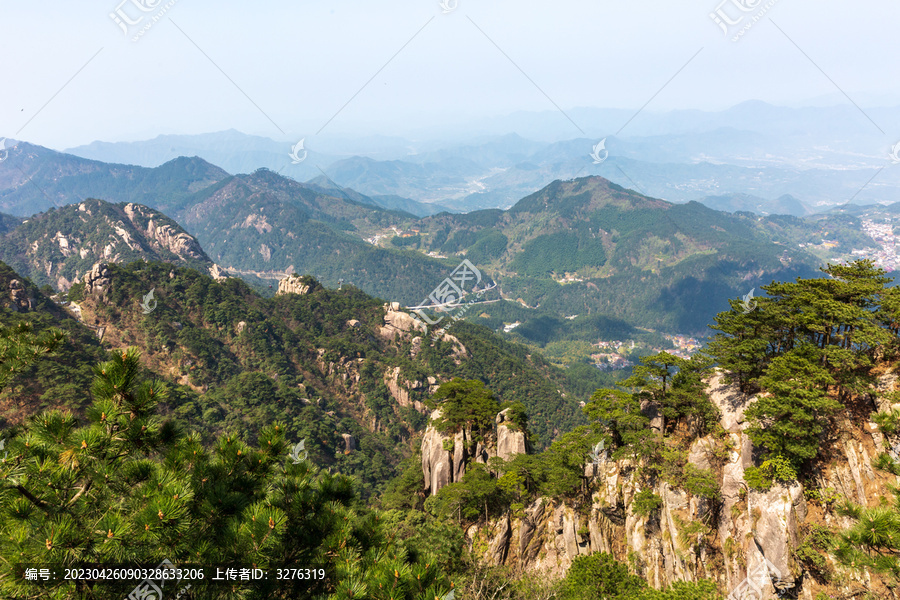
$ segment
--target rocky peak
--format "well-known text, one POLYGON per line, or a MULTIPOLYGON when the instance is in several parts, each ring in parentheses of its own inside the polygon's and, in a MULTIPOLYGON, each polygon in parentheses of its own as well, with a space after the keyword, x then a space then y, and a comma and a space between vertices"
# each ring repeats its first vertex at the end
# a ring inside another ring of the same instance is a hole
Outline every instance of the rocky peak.
POLYGON ((277 295, 286 294, 305 294, 309 292, 311 285, 306 282, 305 278, 294 275, 279 280, 277 295))
POLYGON ((507 409, 498 414, 495 420, 496 426, 494 431, 487 435, 484 441, 475 441, 471 430, 464 429, 454 434, 442 434, 435 429, 432 423, 442 415, 438 409, 432 412, 428 426, 422 440, 422 467, 426 493, 435 494, 443 487, 450 483, 461 481, 469 464, 474 463, 486 464, 491 457, 500 457, 508 461, 513 455, 527 452, 528 443, 524 432, 514 430, 510 426, 507 409))
POLYGON ((509 407, 500 412, 495 419, 497 439, 496 448, 496 456, 505 460, 509 460, 514 455, 527 453, 527 441, 525 432, 518 430, 514 424, 509 420, 509 407))
POLYGON ((9 308, 16 312, 25 312, 33 309, 34 305, 34 300, 29 294, 25 286, 17 279, 13 279, 9 281, 10 301, 9 308))
POLYGON ((87 293, 99 293, 108 288, 111 280, 109 272, 108 265, 104 263, 96 263, 89 272, 82 277, 85 284, 87 293))

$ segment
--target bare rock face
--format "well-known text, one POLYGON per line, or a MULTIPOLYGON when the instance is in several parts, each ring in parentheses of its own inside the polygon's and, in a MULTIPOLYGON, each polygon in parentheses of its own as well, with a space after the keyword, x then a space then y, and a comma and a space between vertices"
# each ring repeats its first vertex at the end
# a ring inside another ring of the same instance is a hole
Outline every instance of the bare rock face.
MULTIPOLYGON (((422 382, 416 381, 400 381, 400 367, 395 367, 392 369, 388 369, 385 374, 383 380, 390 393, 400 406, 405 407, 411 406, 420 413, 425 413, 427 410, 423 403, 410 397, 413 390, 420 391, 424 391, 426 388, 422 382)), ((436 390, 429 385, 429 389, 436 390)))
POLYGON ((228 277, 227 273, 220 268, 217 264, 213 264, 209 269, 210 276, 216 280, 220 280, 227 279, 228 277))
POLYGON ((441 414, 440 410, 436 410, 432 413, 430 421, 422 440, 422 464, 426 493, 435 494, 443 487, 452 482, 452 456, 449 451, 445 449, 445 441, 450 441, 454 438, 442 436, 431 423, 436 419, 440 418, 441 414))
POLYGON ((33 309, 34 303, 34 299, 29 296, 26 288, 19 280, 14 279, 9 282, 10 298, 11 302, 9 307, 16 312, 26 312, 33 309))
POLYGON ((348 454, 353 451, 357 449, 357 445, 356 440, 353 435, 345 433, 342 436, 344 443, 344 454, 348 454))
MULTIPOLYGON (((466 429, 451 435, 443 435, 437 432, 431 423, 442 415, 439 409, 432 413, 422 444, 422 464, 426 491, 435 494, 446 484, 461 481, 469 465, 473 463, 486 464, 491 457, 496 456, 507 459, 517 454, 528 453, 528 442, 524 432, 514 430, 510 427, 507 409, 498 414, 495 420, 496 430, 486 435, 484 440, 476 439, 470 430, 466 429), (436 478, 436 472, 441 475, 436 478)), ((430 377, 426 384, 431 388, 436 388, 437 380, 430 377)), ((395 381, 399 366, 392 371, 387 371, 389 375, 393 373, 395 381)), ((391 390, 392 379, 388 378, 385 382, 391 390)), ((427 385, 421 382, 412 382, 417 385, 427 385)))
MULTIPOLYGON (((749 574, 761 600, 790 595, 797 585, 800 572, 792 553, 800 543, 799 529, 808 515, 802 484, 776 485, 764 492, 748 488, 743 471, 754 464, 753 446, 745 431, 744 408, 755 399, 722 382, 720 373, 712 375, 706 390, 721 411, 721 422, 728 432, 725 440, 714 434, 694 441, 688 452, 688 461, 696 467, 719 474, 720 501, 711 501, 659 480, 651 483, 636 478, 632 461, 607 458, 591 465, 590 484, 594 494, 588 513, 553 498, 539 498, 518 516, 507 514, 497 520, 471 528, 468 534, 473 547, 479 547, 485 563, 515 565, 523 570, 562 577, 576 556, 607 551, 623 562, 632 559, 637 573, 658 589, 677 581, 713 578, 725 594, 746 588, 749 574), (648 514, 635 510, 635 498, 644 489, 659 497, 659 507, 648 514), (711 524, 687 534, 687 528, 696 523, 711 524)), ((869 434, 848 438, 835 449, 839 455, 822 474, 820 485, 844 491, 849 500, 871 506, 879 495, 885 495, 884 481, 869 467, 877 446, 869 434)), ((504 455, 508 447, 504 435, 517 433, 505 426, 506 414, 497 416, 497 455, 504 455)))
POLYGON ((310 287, 308 284, 304 283, 301 277, 295 277, 294 275, 284 278, 279 281, 277 295, 284 294, 305 294, 309 291, 310 287))
POLYGON ((104 263, 96 263, 89 272, 84 275, 83 280, 85 284, 86 290, 89 294, 99 293, 108 288, 111 282, 109 272, 108 265, 104 263))
POLYGON ((510 422, 508 413, 510 409, 505 409, 498 414, 495 420, 497 431, 497 437, 496 456, 505 460, 509 460, 514 455, 527 453, 527 440, 524 432, 514 429, 514 425, 510 422))
MULTIPOLYGON (((185 259, 203 259, 203 252, 197 240, 192 236, 183 232, 177 232, 171 225, 158 223, 151 216, 143 232, 152 243, 185 259)), ((141 205, 130 203, 123 208, 126 215, 135 227, 139 227, 137 215, 145 217, 156 212, 141 205)))
POLYGON ((492 565, 502 565, 506 557, 511 537, 510 532, 510 521, 508 515, 501 519, 499 525, 499 529, 496 534, 490 545, 489 550, 490 561, 492 565))
POLYGON ((400 310, 399 302, 392 302, 384 305, 385 310, 384 327, 381 327, 379 333, 384 339, 392 340, 395 336, 399 334, 401 338, 423 334, 427 331, 427 326, 423 322, 400 310))

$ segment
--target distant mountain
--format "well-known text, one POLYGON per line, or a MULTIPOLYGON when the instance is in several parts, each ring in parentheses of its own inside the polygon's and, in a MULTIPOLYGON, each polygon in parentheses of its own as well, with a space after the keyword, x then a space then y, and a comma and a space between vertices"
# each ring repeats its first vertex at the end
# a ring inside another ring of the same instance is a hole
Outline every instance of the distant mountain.
POLYGON ((99 261, 125 263, 137 260, 160 261, 187 266, 209 273, 214 269, 214 265, 193 236, 184 231, 176 222, 160 212, 141 205, 130 203, 111 204, 101 200, 89 199, 81 203, 47 211, 33 216, 0 238, 0 259, 39 285, 48 284, 59 290, 67 290, 99 261))
POLYGON ((341 279, 383 299, 414 303, 419 301, 450 272, 446 263, 412 252, 377 247, 363 240, 386 231, 393 237, 392 227, 403 227, 416 220, 412 215, 388 210, 336 194, 332 196, 267 170, 260 170, 252 174, 234 176, 192 197, 191 206, 179 214, 180 222, 193 233, 218 264, 237 273, 275 279, 294 272, 313 275, 327 284, 336 286, 341 279))
POLYGON ((23 219, 15 216, 0 213, 0 235, 5 234, 13 229, 22 223, 23 219))
POLYGON ((0 211, 20 216, 28 216, 48 209, 82 201, 87 198, 99 198, 111 202, 132 202, 149 206, 171 213, 181 207, 184 201, 196 192, 228 177, 228 173, 198 158, 177 158, 154 169, 89 160, 51 150, 24 142, 20 142, 8 151, 9 157, 0 163, 0 211))
POLYGON ((792 196, 786 194, 774 200, 768 200, 755 196, 744 194, 731 194, 718 196, 708 196, 697 200, 703 205, 713 209, 728 212, 738 212, 742 211, 751 212, 762 215, 775 214, 784 214, 803 217, 814 212, 814 211, 792 196))
POLYGON ((450 210, 438 204, 424 203, 394 195, 382 195, 368 196, 360 193, 355 190, 337 185, 323 174, 306 182, 305 186, 316 191, 333 196, 345 196, 357 202, 374 205, 389 210, 402 211, 418 217, 427 216, 450 210))
POLYGON ((560 316, 605 314, 634 325, 675 332, 701 332, 717 312, 728 308, 728 301, 772 280, 792 280, 797 276, 815 276, 820 259, 797 248, 794 238, 818 235, 818 226, 795 218, 789 225, 745 213, 732 215, 709 209, 696 202, 680 205, 647 197, 596 176, 567 181, 558 181, 523 199, 508 211, 486 210, 460 215, 439 215, 420 220, 420 251, 460 252, 495 276, 504 298, 538 309, 533 316, 542 314, 560 316))
POLYGON ((323 167, 335 161, 338 157, 318 152, 304 143, 304 153, 298 150, 297 157, 304 159, 296 164, 290 154, 298 139, 288 143, 257 136, 248 135, 232 129, 226 131, 195 135, 161 135, 151 140, 113 143, 96 141, 88 145, 67 149, 66 152, 82 157, 105 162, 137 165, 153 168, 182 156, 197 156, 232 173, 248 173, 261 168, 268 168, 299 180, 304 180, 320 175, 317 165, 323 167))

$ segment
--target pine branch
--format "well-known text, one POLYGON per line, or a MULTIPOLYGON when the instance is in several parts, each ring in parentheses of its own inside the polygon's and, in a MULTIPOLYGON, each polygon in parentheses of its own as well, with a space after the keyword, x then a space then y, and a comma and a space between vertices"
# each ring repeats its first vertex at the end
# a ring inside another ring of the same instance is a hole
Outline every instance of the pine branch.
POLYGON ((21 485, 16 485, 15 488, 19 492, 36 506, 40 508, 49 514, 51 512, 49 506, 43 501, 38 498, 32 494, 25 488, 21 485))

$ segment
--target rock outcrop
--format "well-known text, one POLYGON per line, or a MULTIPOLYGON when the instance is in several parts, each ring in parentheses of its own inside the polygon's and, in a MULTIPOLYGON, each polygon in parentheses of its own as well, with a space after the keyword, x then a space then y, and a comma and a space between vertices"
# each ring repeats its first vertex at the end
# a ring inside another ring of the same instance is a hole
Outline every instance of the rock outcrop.
POLYGON ((424 414, 427 410, 421 399, 434 393, 439 385, 436 378, 429 376, 425 382, 419 381, 401 380, 400 367, 395 367, 386 371, 383 380, 392 397, 403 407, 411 407, 424 414))
POLYGON ((16 312, 26 312, 32 310, 34 306, 34 300, 30 295, 22 282, 16 279, 12 279, 9 283, 9 299, 10 301, 8 305, 10 309, 16 312))
POLYGON ((510 428, 507 409, 498 414, 495 420, 496 428, 479 440, 470 429, 464 429, 454 434, 443 434, 437 431, 432 423, 442 415, 439 409, 432 412, 428 426, 422 440, 422 464, 425 492, 432 495, 448 484, 461 481, 470 463, 486 464, 490 458, 498 456, 507 460, 516 454, 526 453, 529 444, 525 433, 510 428), (503 439, 502 454, 500 443, 503 439))
POLYGON ((444 436, 437 431, 431 423, 442 415, 439 410, 435 410, 432 414, 429 424, 423 437, 421 448, 422 452, 422 466, 426 493, 435 494, 448 484, 453 482, 452 475, 452 463, 453 457, 446 446, 446 442, 452 442, 453 438, 444 436))
POLYGON ((302 277, 292 275, 280 280, 278 286, 277 295, 284 294, 305 294, 309 292, 310 288, 309 282, 302 277))
POLYGON ((498 414, 495 421, 497 438, 496 447, 496 456, 508 461, 514 455, 527 453, 527 441, 525 432, 519 430, 514 426, 509 419, 509 407, 498 414))
MULTIPOLYGON (((744 477, 745 469, 754 464, 753 446, 745 430, 744 409, 756 399, 723 382, 718 371, 708 382, 707 393, 720 410, 724 433, 696 439, 687 452, 688 463, 717 474, 721 497, 714 502, 658 480, 647 488, 659 497, 659 508, 649 513, 635 510, 635 499, 647 482, 636 478, 634 465, 625 460, 615 461, 602 452, 586 472, 593 493, 590 506, 578 508, 551 498, 539 498, 517 515, 509 514, 467 530, 468 542, 486 564, 503 564, 545 575, 562 576, 576 556, 605 551, 630 564, 654 587, 660 588, 680 580, 714 579, 726 593, 754 586, 761 591, 754 598, 798 597, 811 600, 816 596, 810 576, 804 577, 794 553, 802 541, 802 528, 815 512, 822 519, 822 509, 809 507, 802 483, 776 484, 765 492, 749 488, 744 477)), ((870 463, 880 450, 883 437, 871 423, 853 424, 849 420, 840 427, 845 433, 815 485, 820 490, 831 489, 859 505, 876 506, 879 497, 889 495, 888 484, 893 480, 872 470, 870 463)), ((871 582, 863 572, 843 571, 848 590, 871 588, 871 582)), ((877 391, 881 396, 892 390, 897 377, 885 374, 877 391)), ((446 450, 441 457, 452 473, 453 457, 446 450)), ((894 408, 888 401, 875 401, 884 413, 894 408)), ((828 523, 847 528, 848 520, 828 523)), ((832 558, 827 558, 830 568, 839 568, 832 558)), ((498 414, 498 430, 504 425, 498 414)))
POLYGON ((216 280, 220 280, 227 279, 228 277, 227 273, 223 270, 216 264, 214 264, 209 267, 209 273, 211 277, 216 280))
POLYGON ((180 232, 171 224, 158 222, 159 218, 158 212, 145 206, 129 203, 124 208, 124 212, 134 227, 141 231, 149 242, 158 249, 166 250, 184 259, 206 260, 206 256, 196 239, 186 232, 180 232))
POLYGON ((422 335, 426 333, 427 327, 423 322, 415 318, 410 314, 400 310, 400 305, 396 302, 385 304, 384 326, 380 328, 379 333, 381 337, 388 340, 393 340, 398 334, 401 339, 406 339, 412 336, 422 335))
POLYGON ((107 289, 110 283, 110 279, 108 265, 104 263, 96 263, 89 272, 83 276, 86 292, 90 294, 99 293, 107 289))

